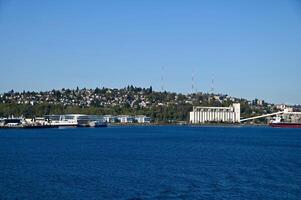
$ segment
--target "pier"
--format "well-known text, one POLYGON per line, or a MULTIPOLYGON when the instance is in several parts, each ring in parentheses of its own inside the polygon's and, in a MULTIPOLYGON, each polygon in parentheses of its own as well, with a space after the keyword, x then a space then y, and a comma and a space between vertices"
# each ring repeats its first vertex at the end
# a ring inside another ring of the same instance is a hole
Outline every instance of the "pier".
POLYGON ((284 113, 284 111, 280 111, 278 112, 267 114, 262 115, 248 118, 240 119, 240 122, 244 122, 257 119, 262 118, 273 116, 276 116, 284 113))
POLYGON ((286 109, 284 111, 274 112, 275 113, 266 114, 258 116, 256 116, 248 118, 240 119, 240 122, 244 122, 257 119, 269 117, 274 116, 301 116, 301 112, 296 112, 290 111, 286 109))

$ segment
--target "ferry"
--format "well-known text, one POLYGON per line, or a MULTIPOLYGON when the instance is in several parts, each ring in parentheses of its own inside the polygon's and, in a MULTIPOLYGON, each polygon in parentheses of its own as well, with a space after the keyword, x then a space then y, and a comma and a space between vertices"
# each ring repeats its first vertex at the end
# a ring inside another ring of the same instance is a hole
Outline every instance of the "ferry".
POLYGON ((17 118, 11 117, 13 118, 8 118, 0 119, 0 127, 3 128, 19 128, 23 127, 24 121, 24 119, 22 118, 17 118))
POLYGON ((69 114, 65 115, 47 115, 44 117, 37 117, 30 119, 26 119, 22 117, 18 118, 0 118, 0 128, 54 128, 87 127, 107 127, 107 123, 103 117, 103 116, 94 115, 72 114, 69 114))
POLYGON ((51 126, 60 127, 107 127, 107 124, 102 116, 94 115, 74 114, 68 114, 66 115, 49 115, 45 116, 45 117, 51 126))

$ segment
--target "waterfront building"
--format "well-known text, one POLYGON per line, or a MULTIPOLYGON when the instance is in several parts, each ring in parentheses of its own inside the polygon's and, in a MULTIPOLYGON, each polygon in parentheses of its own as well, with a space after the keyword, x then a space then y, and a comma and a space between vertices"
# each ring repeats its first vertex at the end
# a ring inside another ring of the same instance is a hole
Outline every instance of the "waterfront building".
POLYGON ((240 122, 240 104, 238 103, 234 103, 234 104, 228 107, 193 107, 193 111, 191 112, 190 113, 190 120, 189 118, 190 123, 197 123, 216 122, 235 123, 236 123, 240 122))
POLYGON ((115 123, 119 121, 118 118, 118 117, 110 115, 104 115, 103 117, 105 122, 110 123, 115 123))
POLYGON ((97 115, 78 115, 77 118, 77 122, 79 126, 96 126, 92 124, 96 124, 94 123, 98 124, 101 124, 106 123, 106 122, 103 116, 97 115))
POLYGON ((143 115, 137 115, 139 116, 135 116, 135 120, 139 123, 151 123, 151 118, 143 115))
POLYGON ((125 115, 122 115, 118 116, 118 121, 119 119, 120 123, 133 123, 135 120, 135 118, 131 116, 125 115))

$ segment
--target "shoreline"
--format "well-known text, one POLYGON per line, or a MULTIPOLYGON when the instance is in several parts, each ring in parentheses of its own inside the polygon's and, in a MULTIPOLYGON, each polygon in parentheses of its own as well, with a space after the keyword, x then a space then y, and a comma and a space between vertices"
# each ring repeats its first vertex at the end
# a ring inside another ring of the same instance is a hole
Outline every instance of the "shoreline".
MULTIPOLYGON (((267 124, 187 124, 167 123, 151 123, 147 124, 131 123, 123 124, 125 123, 114 123, 112 124, 108 124, 107 127, 142 127, 169 126, 189 127, 230 127, 228 128, 235 127, 269 127, 269 125, 267 124)), ((61 127, 53 126, 29 126, 31 127, 26 126, 22 127, 23 126, 13 126, 15 127, 0 126, 0 129, 54 129, 59 128, 61 127)), ((107 128, 105 127, 74 127, 73 125, 73 128, 107 128)), ((63 127, 67 128, 70 126, 60 126, 63 127)))
POLYGON ((269 125, 267 124, 238 124, 240 123, 232 124, 220 124, 222 123, 212 124, 207 123, 205 124, 191 124, 169 123, 151 123, 147 124, 131 123, 116 123, 110 124, 109 122, 108 127, 121 126, 159 126, 175 126, 192 127, 269 127, 269 125))

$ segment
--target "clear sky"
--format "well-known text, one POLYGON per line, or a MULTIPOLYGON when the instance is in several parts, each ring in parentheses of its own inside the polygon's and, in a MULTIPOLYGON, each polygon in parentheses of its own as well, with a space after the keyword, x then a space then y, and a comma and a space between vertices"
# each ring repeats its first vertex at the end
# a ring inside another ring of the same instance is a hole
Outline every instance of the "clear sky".
POLYGON ((73 1, 69 0, 51 0, 47 1, 33 0, 0 0, 0 93, 13 89, 17 91, 28 90, 44 90, 64 88, 86 87, 90 88, 101 87, 115 87, 120 88, 130 84, 143 87, 153 86, 156 91, 161 89, 161 73, 164 80, 164 90, 187 93, 191 92, 192 74, 194 70, 195 87, 199 91, 206 92, 210 91, 211 79, 214 79, 214 92, 251 99, 257 98, 276 103, 301 104, 301 3, 297 0, 254 0, 250 1, 232 0, 136 0, 112 0, 108 1, 96 0, 73 1))

